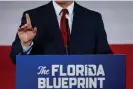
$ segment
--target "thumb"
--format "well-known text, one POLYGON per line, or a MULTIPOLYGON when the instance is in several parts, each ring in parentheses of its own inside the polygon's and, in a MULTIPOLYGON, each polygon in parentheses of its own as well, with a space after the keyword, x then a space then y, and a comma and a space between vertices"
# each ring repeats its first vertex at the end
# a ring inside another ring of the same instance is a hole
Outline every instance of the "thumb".
POLYGON ((33 27, 35 28, 33 30, 35 34, 37 31, 37 27, 33 27))

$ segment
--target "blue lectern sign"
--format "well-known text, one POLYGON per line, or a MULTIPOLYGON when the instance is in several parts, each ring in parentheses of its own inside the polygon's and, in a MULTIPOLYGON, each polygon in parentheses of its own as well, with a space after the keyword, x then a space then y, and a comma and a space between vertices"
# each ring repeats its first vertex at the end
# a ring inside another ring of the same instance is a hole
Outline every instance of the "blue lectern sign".
POLYGON ((126 89, 126 82, 125 75, 126 77, 125 56, 123 55, 86 55, 80 56, 82 55, 77 55, 65 56, 67 55, 61 56, 55 56, 49 55, 51 56, 17 56, 17 89, 126 89))

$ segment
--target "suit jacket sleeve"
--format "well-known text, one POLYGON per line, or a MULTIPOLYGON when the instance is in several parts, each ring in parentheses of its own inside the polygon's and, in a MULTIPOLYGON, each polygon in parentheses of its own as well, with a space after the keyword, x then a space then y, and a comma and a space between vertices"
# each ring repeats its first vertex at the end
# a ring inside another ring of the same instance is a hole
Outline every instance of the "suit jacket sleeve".
POLYGON ((99 14, 97 20, 96 34, 96 54, 112 54, 112 52, 109 46, 107 39, 107 35, 105 31, 103 22, 101 14, 99 14))
MULTIPOLYGON (((11 51, 10 56, 14 64, 15 62, 16 64, 16 55, 17 55, 22 52, 23 52, 23 51, 20 40, 18 36, 18 34, 16 34, 16 36, 15 40, 12 44, 12 48, 11 51)), ((26 25, 26 21, 25 14, 27 12, 24 12, 21 20, 21 25, 20 26, 24 25, 25 23, 26 25)))

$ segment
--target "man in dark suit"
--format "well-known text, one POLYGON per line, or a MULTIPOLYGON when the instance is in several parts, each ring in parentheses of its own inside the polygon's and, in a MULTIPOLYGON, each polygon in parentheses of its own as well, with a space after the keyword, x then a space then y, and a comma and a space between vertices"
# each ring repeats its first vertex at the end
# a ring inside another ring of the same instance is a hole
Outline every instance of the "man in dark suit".
POLYGON ((15 40, 12 45, 11 57, 13 62, 16 63, 16 55, 61 55, 68 54, 66 55, 85 54, 112 54, 112 52, 109 47, 107 40, 107 38, 102 19, 101 14, 97 12, 90 10, 87 9, 77 4, 76 2, 72 1, 51 1, 46 5, 24 12, 22 19, 21 25, 18 31, 18 33, 15 40))

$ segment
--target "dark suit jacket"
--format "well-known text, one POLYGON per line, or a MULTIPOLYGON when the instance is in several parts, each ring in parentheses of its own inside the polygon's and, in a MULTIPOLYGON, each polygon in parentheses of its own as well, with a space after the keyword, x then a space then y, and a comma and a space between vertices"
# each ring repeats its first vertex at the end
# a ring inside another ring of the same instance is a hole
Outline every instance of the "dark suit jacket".
MULTIPOLYGON (((79 5, 75 2, 74 10, 74 14, 73 21, 72 29, 69 47, 69 53, 70 55, 74 54, 111 54, 112 52, 109 47, 107 40, 107 38, 103 23, 102 18, 100 13, 93 11, 87 9, 79 5)), ((41 54, 50 55, 48 54, 53 55, 66 54, 65 48, 64 47, 62 38, 59 27, 57 19, 54 8, 52 2, 51 2, 46 5, 24 12, 21 25, 25 24, 26 22, 25 15, 27 12, 30 16, 33 28, 35 25, 38 29, 37 30, 37 34, 34 40, 33 39, 34 44, 32 50, 30 54, 33 55, 41 54)), ((16 55, 17 55, 22 52, 22 47, 20 43, 20 40, 17 35, 15 40, 12 45, 11 57, 14 63, 16 62, 16 55)))

